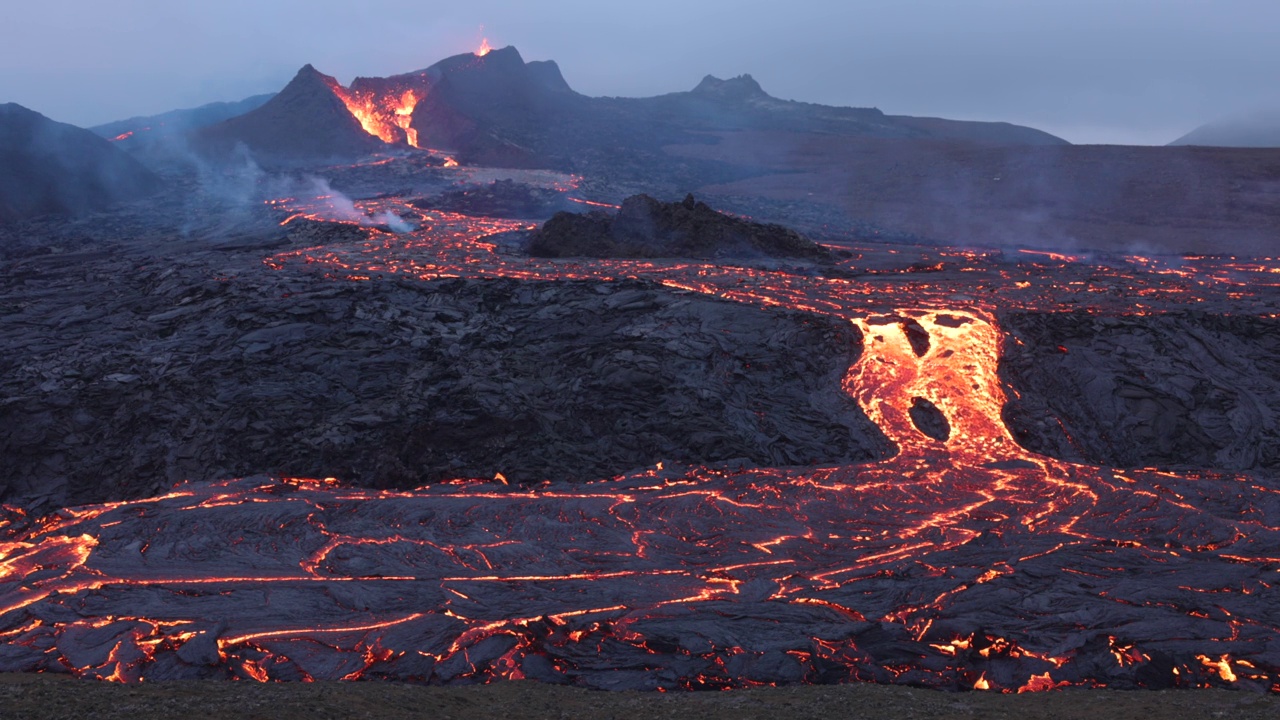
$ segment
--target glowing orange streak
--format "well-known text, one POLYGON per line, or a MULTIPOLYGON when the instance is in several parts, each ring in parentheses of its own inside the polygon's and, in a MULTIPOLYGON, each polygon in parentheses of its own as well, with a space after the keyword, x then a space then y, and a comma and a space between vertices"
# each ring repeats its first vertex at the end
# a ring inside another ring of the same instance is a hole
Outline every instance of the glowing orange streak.
POLYGON ((1054 260, 1062 262, 1078 262, 1084 259, 1083 256, 1079 256, 1063 254, 1045 251, 1040 251, 1028 249, 1019 249, 1018 252, 1025 254, 1047 257, 1054 260))
POLYGON ((284 637, 323 634, 330 634, 360 632, 389 628, 425 617, 428 613, 416 613, 399 619, 358 625, 333 627, 308 627, 283 630, 267 631, 223 638, 219 638, 219 645, 224 647, 236 645, 255 640, 278 637, 284 637))
POLYGON ((692 575, 691 571, 686 569, 671 569, 667 570, 634 570, 607 572, 595 572, 573 573, 561 575, 489 576, 460 576, 440 578, 440 582, 556 582, 576 580, 592 580, 629 577, 673 575, 692 575))
POLYGON ((1196 655, 1197 658, 1204 666, 1214 670, 1222 680, 1232 683, 1237 682, 1238 678, 1236 674, 1231 667, 1230 662, 1230 657, 1227 655, 1222 655, 1217 661, 1203 655, 1196 655))
POLYGON ((78 537, 58 536, 42 538, 39 544, 11 543, 4 548, 6 555, 0 566, 4 580, 21 572, 25 574, 55 563, 63 564, 61 575, 36 581, 34 588, 21 587, 12 592, 19 597, 7 605, 0 606, 0 617, 19 609, 25 608, 54 594, 81 589, 80 585, 67 580, 73 573, 84 566, 98 543, 97 539, 89 535, 82 535, 78 537))
POLYGON ((820 599, 812 598, 795 598, 792 602, 803 604, 811 604, 818 605, 832 609, 851 618, 856 621, 865 622, 866 618, 860 612, 836 603, 820 599))
POLYGON ((1033 675, 1028 682, 1017 690, 1018 693, 1031 692, 1039 692, 1057 689, 1063 687, 1071 686, 1071 683, 1066 681, 1054 682, 1048 672, 1041 675, 1033 675))
POLYGON ((590 206, 611 209, 619 209, 619 205, 609 203, 593 201, 577 198, 569 197, 570 201, 590 206))

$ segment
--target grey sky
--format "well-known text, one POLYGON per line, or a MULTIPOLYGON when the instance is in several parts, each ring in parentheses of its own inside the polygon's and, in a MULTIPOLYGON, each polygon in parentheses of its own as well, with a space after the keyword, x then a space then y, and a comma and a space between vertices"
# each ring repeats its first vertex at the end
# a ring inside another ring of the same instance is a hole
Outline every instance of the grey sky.
POLYGON ((780 97, 837 105, 874 106, 891 113, 1017 122, 1047 130, 1074 142, 1165 143, 1207 120, 1255 107, 1280 105, 1280 3, 1275 0, 738 0, 649 0, 645 2, 474 0, 41 0, 4 0, 0 9, 0 102, 17 102, 65 122, 86 125, 277 90, 306 62, 348 83, 356 75, 385 75, 422 68, 446 56, 473 49, 484 35, 496 46, 514 44, 527 59, 557 59, 572 87, 589 95, 640 96, 689 89, 704 75, 753 74, 770 93, 780 97))

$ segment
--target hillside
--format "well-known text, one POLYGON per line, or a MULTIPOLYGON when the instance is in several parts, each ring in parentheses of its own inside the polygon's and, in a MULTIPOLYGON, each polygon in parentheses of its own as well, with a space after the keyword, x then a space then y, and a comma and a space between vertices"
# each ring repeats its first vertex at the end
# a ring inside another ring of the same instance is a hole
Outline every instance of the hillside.
POLYGON ((72 214, 101 209, 117 202, 146 196, 159 189, 159 179, 136 161, 92 132, 70 125, 56 122, 36 112, 15 104, 0 105, 0 222, 14 221, 45 214, 72 214))
POLYGON ((209 155, 224 157, 243 144, 260 162, 276 165, 306 164, 356 158, 378 150, 384 143, 364 130, 336 92, 340 85, 331 77, 323 74, 307 64, 280 93, 255 110, 197 131, 193 136, 195 146, 209 155))
POLYGON ((1280 147, 1280 109, 1273 109, 1224 119, 1205 124, 1169 144, 1173 146, 1184 146, 1188 145, 1201 146, 1267 148, 1280 147))

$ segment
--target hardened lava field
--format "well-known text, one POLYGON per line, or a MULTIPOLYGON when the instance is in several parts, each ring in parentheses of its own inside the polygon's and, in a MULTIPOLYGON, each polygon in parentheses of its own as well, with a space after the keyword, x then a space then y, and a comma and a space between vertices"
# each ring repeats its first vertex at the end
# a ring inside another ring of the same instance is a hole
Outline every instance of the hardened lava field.
MULTIPOLYGON (((332 480, 258 476, 176 486, 162 495, 34 513, 7 506, 0 524, 0 670, 60 672, 124 681, 205 678, 269 680, 393 679, 445 684, 525 678, 605 689, 686 689, 858 681, 1013 692, 1068 687, 1228 687, 1280 691, 1280 610, 1271 600, 1280 567, 1280 483, 1265 463, 1237 470, 1103 466, 1032 453, 1014 439, 1003 412, 1015 388, 1001 374, 1001 357, 1021 341, 1000 323, 1004 312, 1052 313, 1068 309, 1111 322, 1139 322, 1148 315, 1209 313, 1275 319, 1280 262, 1219 257, 1100 257, 845 243, 835 265, 628 260, 535 260, 508 250, 503 232, 528 230, 529 222, 450 214, 386 199, 358 203, 363 218, 395 217, 413 228, 397 234, 375 220, 345 240, 275 251, 236 270, 240 277, 294 275, 328 283, 418 283, 450 278, 505 278, 530 283, 648 281, 680 293, 825 315, 850 324, 863 345, 842 386, 892 446, 884 459, 837 465, 768 467, 746 462, 666 464, 584 483, 506 484, 505 479, 453 481, 412 490, 371 490, 332 480)), ((285 225, 331 217, 326 197, 272 203, 285 225)))

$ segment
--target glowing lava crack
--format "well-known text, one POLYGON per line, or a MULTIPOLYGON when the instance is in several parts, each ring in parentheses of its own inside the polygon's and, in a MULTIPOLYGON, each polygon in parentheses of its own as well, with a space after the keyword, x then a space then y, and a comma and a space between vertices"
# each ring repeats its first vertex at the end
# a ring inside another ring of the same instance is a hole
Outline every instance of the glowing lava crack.
POLYGON ((1012 691, 1076 685, 1163 686, 1233 685, 1276 691, 1280 664, 1280 611, 1272 600, 1280 558, 1278 529, 1243 517, 1280 517, 1280 489, 1243 477, 1123 473, 1047 460, 1019 449, 999 419, 1004 397, 995 371, 1000 335, 987 316, 974 311, 899 310, 892 316, 849 316, 866 334, 866 350, 846 381, 848 389, 900 448, 895 458, 873 465, 812 469, 654 471, 606 482, 521 492, 494 485, 444 486, 403 493, 349 490, 332 483, 256 478, 185 487, 151 500, 70 509, 38 521, 9 510, 0 522, 0 671, 60 671, 119 680, 220 677, 268 680, 390 677, 444 683, 526 677, 603 688, 686 688, 858 680, 1012 691), (920 433, 908 410, 919 397, 937 406, 952 429, 945 443, 920 433), (928 333, 928 349, 918 355, 904 331, 910 318, 928 333))

